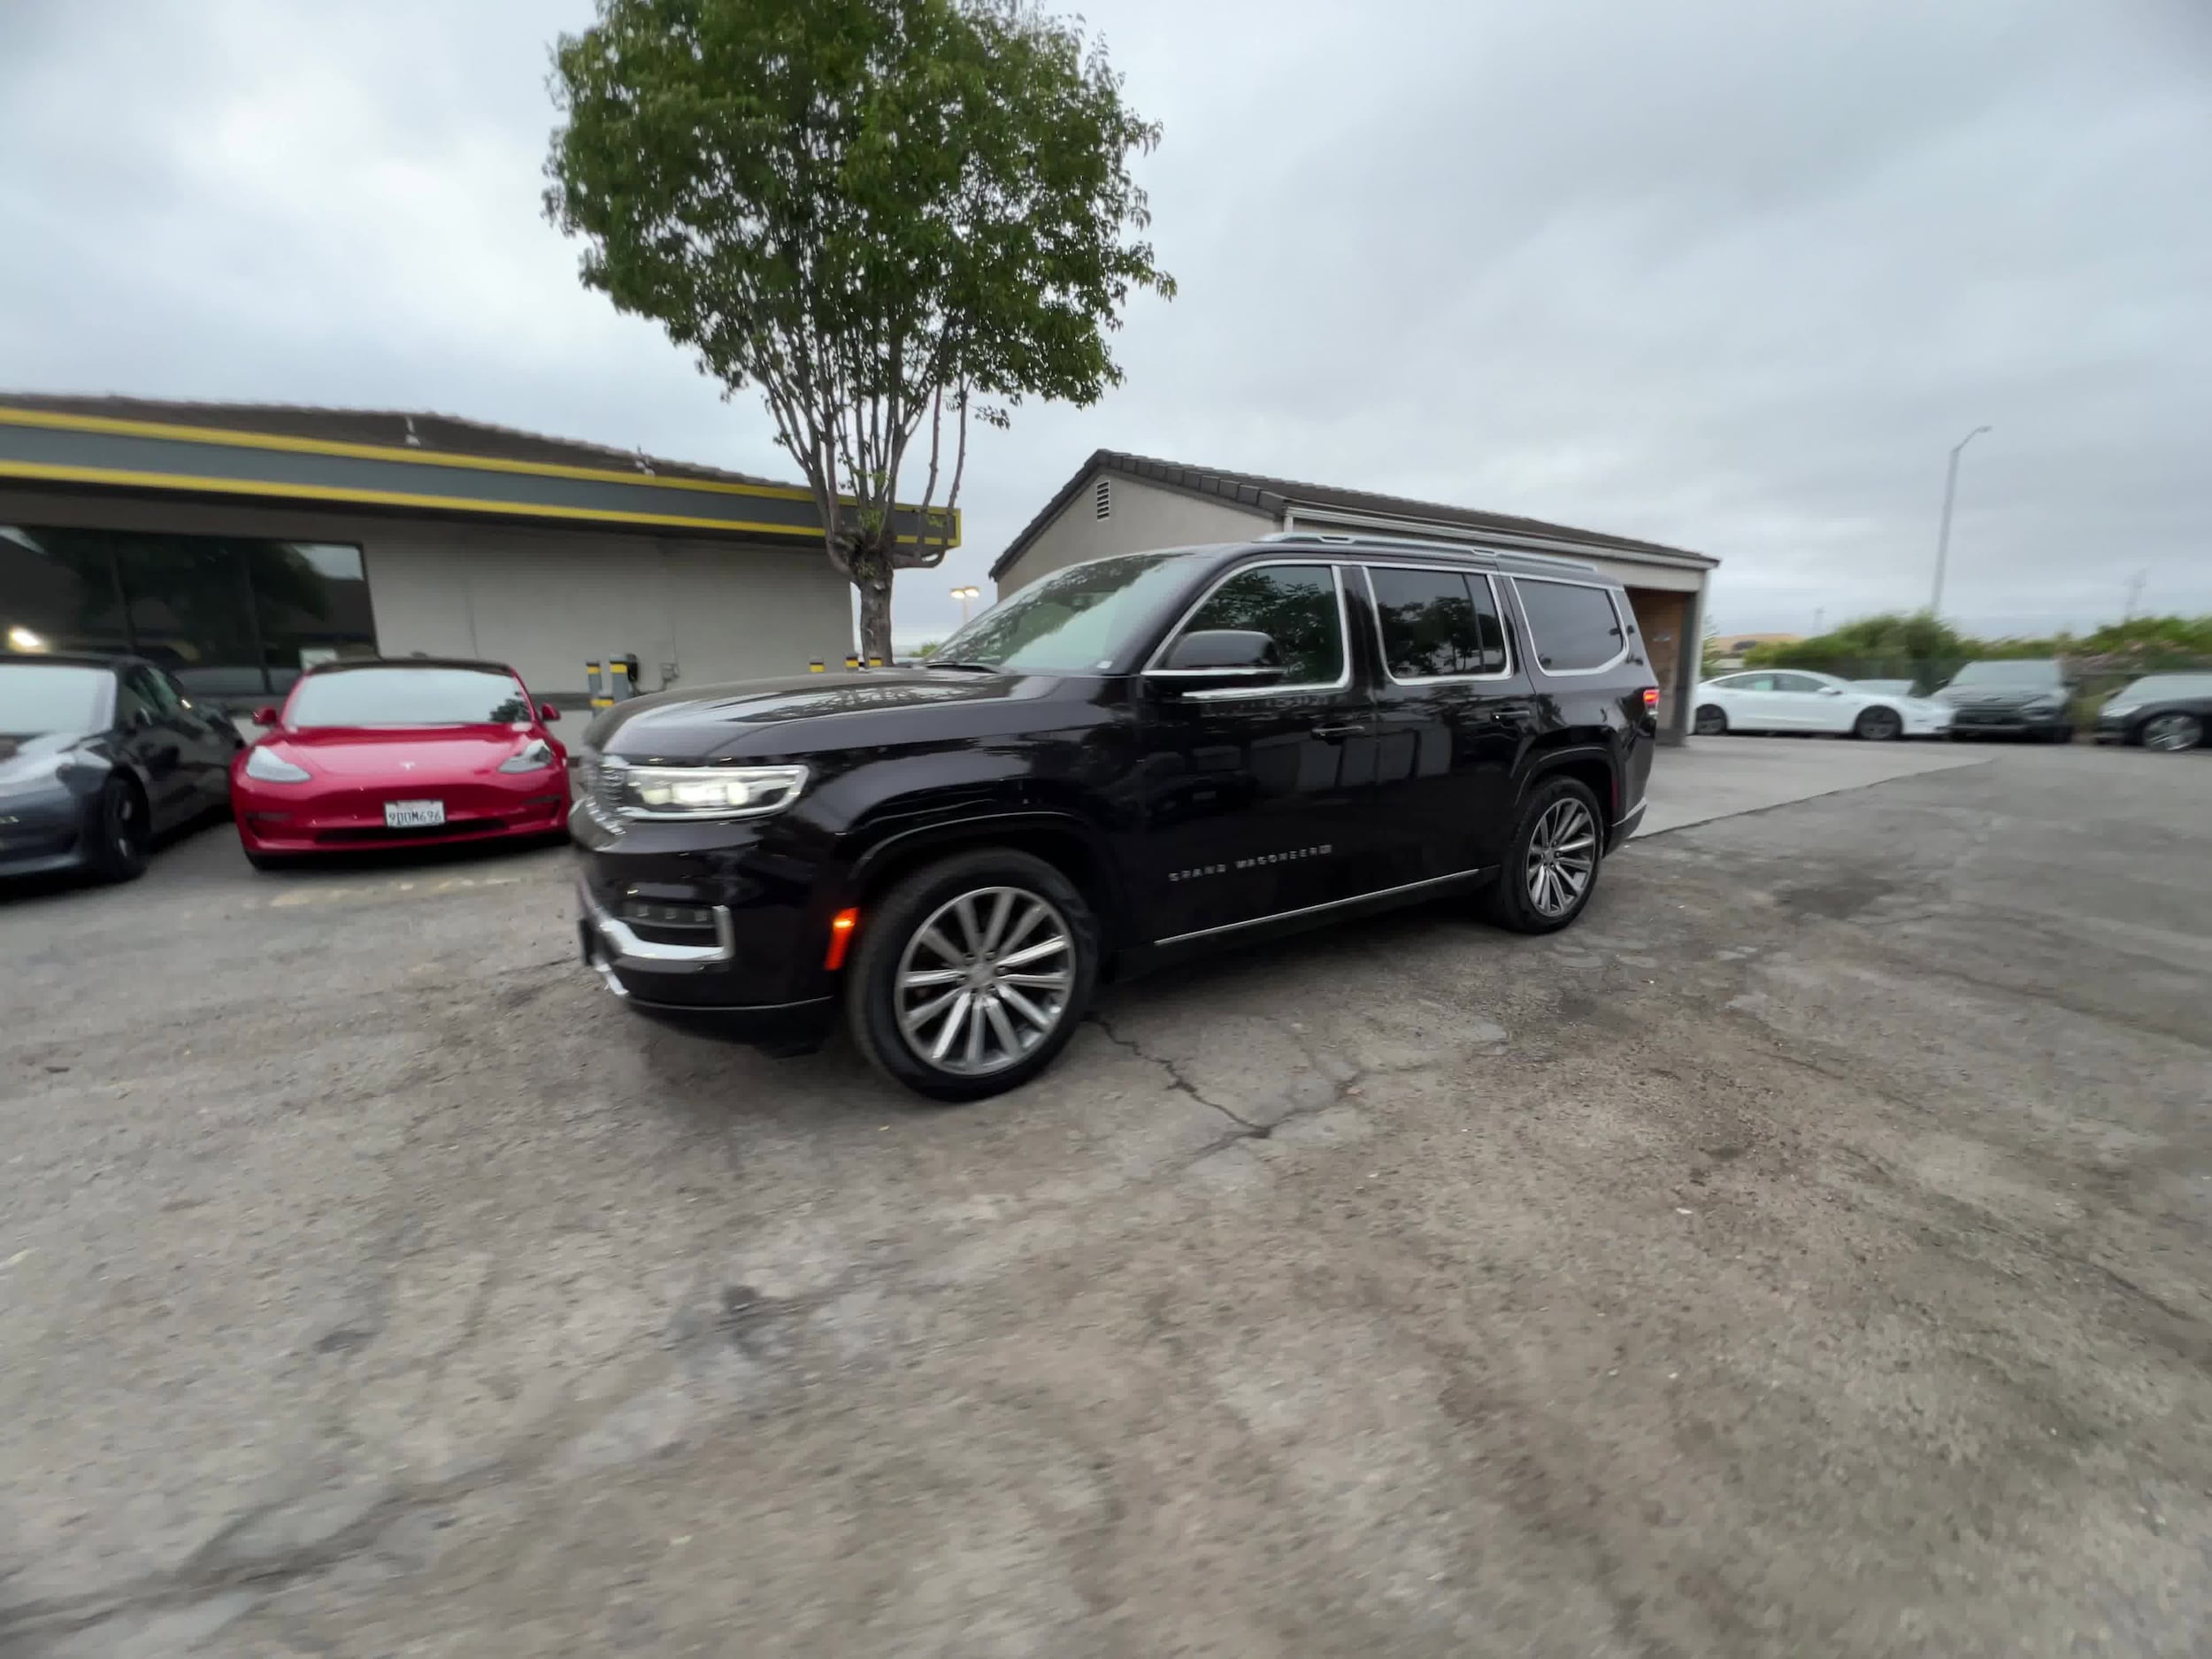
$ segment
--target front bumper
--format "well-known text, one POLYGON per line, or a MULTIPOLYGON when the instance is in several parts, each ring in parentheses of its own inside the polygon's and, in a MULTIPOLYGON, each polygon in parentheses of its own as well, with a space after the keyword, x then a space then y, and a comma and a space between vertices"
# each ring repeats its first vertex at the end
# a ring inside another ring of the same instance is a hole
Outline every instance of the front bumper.
POLYGON ((2064 709, 2050 713, 2030 715, 2016 710, 1985 710, 1959 709, 1953 712, 1948 735, 1957 738, 1987 735, 2023 735, 2055 733, 2070 729, 2071 721, 2064 709))
POLYGON ((62 786, 0 795, 0 878, 55 873, 80 868, 84 864, 92 831, 93 797, 78 797, 62 786))
POLYGON ((233 775, 233 803, 241 841, 250 852, 279 855, 451 845, 472 841, 558 834, 565 830, 570 803, 565 778, 557 768, 538 772, 458 782, 429 780, 400 787, 269 784, 233 775), (438 826, 395 830, 385 823, 384 809, 388 801, 434 799, 444 803, 447 821, 438 826))

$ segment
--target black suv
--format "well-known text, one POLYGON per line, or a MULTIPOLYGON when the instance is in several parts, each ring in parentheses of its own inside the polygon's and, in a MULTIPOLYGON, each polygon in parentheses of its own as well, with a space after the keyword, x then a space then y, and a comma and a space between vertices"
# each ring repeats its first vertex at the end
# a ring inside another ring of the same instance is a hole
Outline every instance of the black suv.
POLYGON ((2070 742, 2075 735, 2070 710, 2072 690, 2061 663, 2048 659, 1994 659, 1968 663, 1934 695, 1954 710, 1950 735, 1954 740, 1993 733, 2019 735, 2043 741, 2070 742))
POLYGON ((1641 818, 1659 694, 1625 595, 1591 566, 1546 557, 1295 532, 1256 542, 1115 556, 1039 578, 953 636, 924 667, 804 676, 635 698, 599 717, 580 746, 572 834, 586 850, 580 928, 584 958, 633 1007, 713 1022, 787 1052, 818 1044, 841 1000, 857 1045, 889 1077, 941 1100, 982 1097, 1033 1077, 1068 1041, 1097 983, 1205 947, 1479 887, 1496 921, 1526 933, 1563 928, 1588 903, 1601 858, 1641 818))

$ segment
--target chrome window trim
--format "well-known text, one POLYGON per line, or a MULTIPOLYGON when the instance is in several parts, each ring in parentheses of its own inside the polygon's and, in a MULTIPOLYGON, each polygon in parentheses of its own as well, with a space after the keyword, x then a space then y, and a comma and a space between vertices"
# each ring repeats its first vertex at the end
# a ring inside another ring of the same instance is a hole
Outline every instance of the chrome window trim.
POLYGON ((1379 656, 1385 677, 1393 685, 1406 686, 1492 682, 1513 678, 1517 670, 1511 633, 1507 624, 1507 613, 1493 572, 1479 569, 1455 568, 1445 565, 1371 561, 1363 565, 1370 605, 1373 612, 1379 656), (1470 581, 1479 576, 1487 587, 1505 644, 1506 666, 1496 672, 1401 678, 1391 668, 1379 599, 1371 575, 1377 569, 1450 573, 1470 581))
POLYGON ((1511 572, 1510 579, 1516 585, 1517 610, 1519 584, 1525 581, 1590 588, 1603 594, 1614 614, 1617 626, 1621 635, 1621 648, 1612 658, 1594 666, 1576 669, 1555 669, 1543 664, 1536 628, 1523 609, 1522 617, 1530 632, 1532 664, 1536 671, 1550 678, 1579 678, 1607 672, 1623 664, 1630 656, 1629 640, 1633 626, 1620 614, 1620 601, 1615 598, 1616 588, 1601 582, 1575 580, 1562 577, 1511 572))
POLYGON ((1140 672, 1143 678, 1215 677, 1223 673, 1260 673, 1266 670, 1174 670, 1154 666, 1218 589, 1234 578, 1258 570, 1284 567, 1330 570, 1336 597, 1340 627, 1340 672, 1335 681, 1225 687, 1185 693, 1187 701, 1233 701, 1282 695, 1311 695, 1348 689, 1352 682, 1352 649, 1343 572, 1345 562, 1325 558, 1269 558, 1235 566, 1217 576, 1174 622, 1140 672))

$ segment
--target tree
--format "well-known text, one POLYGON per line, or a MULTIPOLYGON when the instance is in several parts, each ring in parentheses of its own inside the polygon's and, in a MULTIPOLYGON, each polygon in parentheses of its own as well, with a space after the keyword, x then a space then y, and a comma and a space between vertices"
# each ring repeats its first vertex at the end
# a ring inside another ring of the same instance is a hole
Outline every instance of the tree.
POLYGON ((600 0, 593 26, 557 41, 551 88, 565 119, 552 137, 545 211, 562 230, 586 239, 581 277, 626 311, 653 319, 731 394, 754 386, 818 504, 827 556, 860 593, 862 653, 888 660, 894 572, 937 563, 949 546, 972 418, 999 426, 1025 396, 1090 404, 1123 377, 1105 341, 1133 290, 1174 291, 1140 233, 1150 220, 1127 163, 1158 142, 1159 128, 1130 111, 1101 47, 1022 0, 600 0), (919 520, 904 528, 893 518, 902 473, 916 450, 927 455, 919 520))

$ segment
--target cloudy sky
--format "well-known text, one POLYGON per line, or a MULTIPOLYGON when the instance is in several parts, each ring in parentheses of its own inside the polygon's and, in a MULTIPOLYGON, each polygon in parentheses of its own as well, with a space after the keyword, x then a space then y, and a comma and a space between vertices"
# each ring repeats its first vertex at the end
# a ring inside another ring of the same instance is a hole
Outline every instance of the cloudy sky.
MULTIPOLYGON (((2212 611, 2212 17, 2203 0, 1409 0, 1359 6, 1281 0, 1084 0, 1141 111, 1166 123, 1164 146, 1141 166, 1177 300, 1137 303, 1117 342, 1128 383, 1092 410, 1026 406, 971 457, 964 548, 947 572, 902 578, 896 616, 903 641, 944 631, 954 601, 1092 449, 1104 447, 1458 503, 1646 536, 1721 556, 1715 614, 1725 630, 1791 629, 1926 602, 1947 449, 1985 423, 1963 468, 1947 611, 1975 628, 2020 632, 2113 618, 2139 574, 2145 609, 2212 611)), ((576 252, 539 215, 548 42, 589 17, 589 0, 0 0, 0 387, 434 410, 791 478, 750 394, 726 403, 663 337, 576 283, 576 252)))

